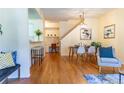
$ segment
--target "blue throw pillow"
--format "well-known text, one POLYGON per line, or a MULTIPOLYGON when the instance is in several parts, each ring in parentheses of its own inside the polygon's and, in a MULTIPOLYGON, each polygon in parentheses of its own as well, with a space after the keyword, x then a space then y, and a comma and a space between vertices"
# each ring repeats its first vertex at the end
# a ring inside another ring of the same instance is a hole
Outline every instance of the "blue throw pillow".
POLYGON ((99 49, 100 57, 107 58, 114 58, 113 53, 112 47, 102 47, 100 48, 99 49))
POLYGON ((12 55, 14 63, 17 64, 17 51, 13 51, 15 52, 12 52, 12 55))

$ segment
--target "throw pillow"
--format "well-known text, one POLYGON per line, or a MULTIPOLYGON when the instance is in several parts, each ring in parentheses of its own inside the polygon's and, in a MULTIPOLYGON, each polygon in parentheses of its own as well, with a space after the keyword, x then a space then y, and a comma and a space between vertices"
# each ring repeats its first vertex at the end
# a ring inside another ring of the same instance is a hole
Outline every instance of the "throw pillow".
POLYGON ((114 58, 113 54, 113 50, 112 47, 100 47, 99 49, 100 57, 107 58, 114 58))
POLYGON ((4 54, 0 54, 0 69, 4 69, 10 67, 15 66, 15 64, 12 57, 11 53, 6 53, 4 54))
MULTIPOLYGON (((14 52, 11 52, 12 57, 15 64, 17 64, 17 61, 16 63, 17 60, 16 61, 17 58, 17 51, 12 51, 14 52)), ((8 53, 10 52, 1 52, 3 54, 8 53)))

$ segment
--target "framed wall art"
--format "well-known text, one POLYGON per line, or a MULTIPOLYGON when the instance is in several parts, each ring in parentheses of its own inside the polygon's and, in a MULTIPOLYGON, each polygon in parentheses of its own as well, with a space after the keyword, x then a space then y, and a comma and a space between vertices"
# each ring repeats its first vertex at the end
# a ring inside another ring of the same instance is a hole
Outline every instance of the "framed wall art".
POLYGON ((80 39, 83 40, 91 40, 92 36, 92 30, 91 29, 87 29, 83 28, 81 29, 80 30, 80 39))
POLYGON ((111 25, 105 26, 104 29, 104 39, 116 38, 115 37, 115 24, 113 24, 111 25))

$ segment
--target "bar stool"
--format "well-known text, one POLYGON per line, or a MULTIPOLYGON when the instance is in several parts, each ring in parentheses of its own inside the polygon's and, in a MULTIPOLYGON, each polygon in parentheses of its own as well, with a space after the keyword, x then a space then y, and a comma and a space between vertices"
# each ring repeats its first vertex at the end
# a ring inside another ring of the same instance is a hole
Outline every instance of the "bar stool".
POLYGON ((43 58, 43 48, 39 47, 34 47, 36 48, 32 48, 31 51, 31 64, 35 64, 37 61, 39 64, 39 66, 42 62, 43 58))

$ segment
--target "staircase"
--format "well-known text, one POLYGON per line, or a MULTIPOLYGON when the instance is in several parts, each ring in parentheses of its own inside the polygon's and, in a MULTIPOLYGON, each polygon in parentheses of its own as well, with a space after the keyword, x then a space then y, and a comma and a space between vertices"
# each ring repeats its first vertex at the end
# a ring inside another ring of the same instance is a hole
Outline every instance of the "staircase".
POLYGON ((69 28, 67 32, 66 30, 66 32, 62 37, 61 35, 61 39, 59 40, 61 40, 65 37, 72 31, 79 25, 81 24, 81 23, 80 19, 77 23, 70 28, 69 28))

